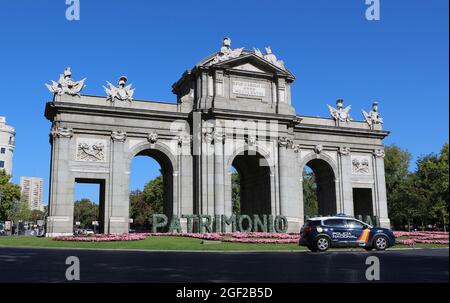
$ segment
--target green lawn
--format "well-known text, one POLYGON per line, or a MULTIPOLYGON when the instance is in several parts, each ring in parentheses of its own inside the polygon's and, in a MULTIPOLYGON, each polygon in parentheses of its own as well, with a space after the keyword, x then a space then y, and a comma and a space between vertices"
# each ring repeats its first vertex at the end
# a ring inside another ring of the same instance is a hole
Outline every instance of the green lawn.
MULTIPOLYGON (((126 249, 161 250, 175 251, 180 250, 215 251, 244 251, 267 250, 272 250, 297 251, 307 249, 294 244, 257 244, 235 243, 216 243, 202 244, 203 240, 191 238, 179 237, 159 236, 161 237, 149 237, 144 240, 138 241, 127 241, 105 242, 96 243, 88 242, 79 242, 55 241, 50 238, 22 237, 0 237, 0 246, 33 247, 52 247, 75 248, 106 249, 126 249)), ((445 245, 417 244, 412 247, 422 248, 441 247, 449 247, 445 245)), ((410 246, 398 245, 395 248, 406 248, 410 246)))

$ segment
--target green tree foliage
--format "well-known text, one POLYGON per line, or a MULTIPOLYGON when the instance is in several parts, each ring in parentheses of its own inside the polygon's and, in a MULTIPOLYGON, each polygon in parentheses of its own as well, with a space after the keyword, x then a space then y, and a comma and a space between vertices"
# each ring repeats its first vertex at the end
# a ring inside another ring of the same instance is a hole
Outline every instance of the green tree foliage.
POLYGON ((92 222, 94 221, 98 221, 99 215, 99 206, 88 199, 82 199, 74 202, 74 221, 76 221, 80 222, 80 227, 83 228, 92 227, 92 222))
POLYGON ((415 197, 412 196, 413 176, 408 170, 411 159, 411 154, 407 151, 395 145, 385 147, 385 156, 384 160, 385 166, 386 192, 387 192, 388 210, 391 222, 395 227, 399 228, 412 222, 409 221, 416 216, 417 207, 413 207, 417 202, 415 197))
POLYGON ((158 176, 146 184, 143 191, 135 190, 130 193, 130 217, 133 218, 133 227, 137 229, 149 229, 149 225, 153 214, 164 214, 164 181, 162 176, 158 176))
POLYGON ((7 213, 13 207, 14 201, 20 201, 21 195, 20 187, 10 182, 11 176, 7 174, 4 170, 0 169, 0 194, 2 195, 0 203, 0 220, 9 220, 7 213))
POLYGON ((144 188, 143 193, 144 199, 147 204, 151 206, 152 214, 157 213, 161 214, 164 213, 164 182, 162 176, 158 176, 153 180, 147 183, 144 188))
POLYGON ((30 214, 30 221, 35 222, 38 220, 44 220, 45 218, 45 212, 38 210, 32 210, 30 214))
POLYGON ((449 173, 448 150, 448 144, 445 144, 441 150, 439 155, 431 154, 419 158, 417 162, 417 169, 415 173, 415 191, 419 205, 419 214, 422 225, 426 224, 430 224, 434 225, 439 223, 443 224, 448 223, 449 201, 449 173))
POLYGON ((145 202, 144 197, 142 191, 138 190, 131 191, 130 196, 130 217, 133 218, 133 222, 134 226, 147 226, 149 222, 149 215, 152 211, 150 206, 145 202))
POLYGON ((310 170, 305 169, 303 173, 303 193, 304 209, 304 213, 305 217, 313 217, 319 215, 319 208, 317 196, 317 187, 314 173, 310 170))
POLYGON ((31 218, 31 211, 30 209, 27 201, 22 199, 23 200, 14 200, 11 205, 11 206, 7 211, 7 218, 13 221, 13 222, 24 221, 29 221, 31 218))
POLYGON ((231 177, 232 185, 232 205, 233 213, 237 215, 240 215, 241 210, 240 201, 240 177, 238 173, 237 172, 233 172, 231 177))
POLYGON ((389 216, 394 227, 401 229, 406 226, 410 227, 412 225, 425 227, 427 225, 435 225, 445 226, 448 222, 449 191, 448 144, 445 144, 442 149, 439 155, 431 154, 420 157, 417 161, 417 169, 413 172, 409 172, 408 169, 411 159, 411 155, 406 151, 401 149, 397 146, 393 145, 386 147, 385 152, 385 165, 386 181, 389 216))

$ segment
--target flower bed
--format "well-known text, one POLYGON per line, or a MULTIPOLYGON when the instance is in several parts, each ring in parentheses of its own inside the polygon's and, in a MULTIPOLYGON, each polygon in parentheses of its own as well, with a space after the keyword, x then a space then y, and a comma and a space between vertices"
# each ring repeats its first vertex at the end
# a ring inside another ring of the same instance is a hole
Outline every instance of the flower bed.
POLYGON ((93 235, 84 235, 70 236, 66 236, 54 237, 53 240, 60 241, 86 242, 100 242, 123 241, 133 241, 144 240, 147 236, 143 234, 97 234, 93 235))
POLYGON ((147 236, 170 236, 187 237, 200 239, 207 240, 227 242, 242 243, 274 244, 287 244, 298 243, 300 238, 299 234, 268 233, 250 232, 245 233, 243 232, 234 232, 232 233, 181 233, 183 234, 175 233, 148 233, 147 236))
POLYGON ((142 233, 120 234, 112 234, 108 235, 104 234, 87 235, 67 236, 56 237, 52 240, 61 241, 88 242, 99 242, 122 241, 135 241, 142 240, 148 237, 155 236, 153 237, 163 236, 186 237, 214 241, 241 243, 275 244, 284 244, 299 243, 300 234, 266 233, 250 232, 246 233, 240 232, 235 232, 233 233, 142 233))
POLYGON ((411 232, 395 231, 394 234, 397 238, 396 242, 399 244, 407 245, 411 246, 417 243, 432 244, 449 244, 449 232, 429 232, 425 231, 415 232, 411 232))
MULTIPOLYGON (((141 233, 119 234, 102 234, 88 235, 66 236, 56 237, 52 240, 61 241, 88 242, 132 241, 136 241, 143 240, 148 237, 169 236, 182 237, 186 237, 205 240, 238 243, 276 244, 297 244, 300 239, 299 233, 278 233, 256 232, 231 232, 229 233, 141 233)), ((407 232, 397 231, 393 233, 397 238, 396 243, 411 246, 417 243, 432 244, 449 244, 449 232, 407 232)))

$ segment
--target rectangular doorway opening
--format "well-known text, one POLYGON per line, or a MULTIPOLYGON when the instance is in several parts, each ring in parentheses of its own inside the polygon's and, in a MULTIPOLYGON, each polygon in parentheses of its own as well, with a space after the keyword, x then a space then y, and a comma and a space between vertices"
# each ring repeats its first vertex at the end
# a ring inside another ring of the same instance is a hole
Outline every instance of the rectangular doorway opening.
POLYGON ((104 233, 105 231, 104 225, 105 211, 105 180, 99 179, 76 178, 75 181, 74 210, 74 216, 73 220, 74 224, 74 230, 92 231, 96 233, 104 233))
POLYGON ((361 216, 364 218, 367 216, 373 216, 373 210, 372 189, 370 188, 353 188, 354 213, 355 217, 357 216, 361 216))

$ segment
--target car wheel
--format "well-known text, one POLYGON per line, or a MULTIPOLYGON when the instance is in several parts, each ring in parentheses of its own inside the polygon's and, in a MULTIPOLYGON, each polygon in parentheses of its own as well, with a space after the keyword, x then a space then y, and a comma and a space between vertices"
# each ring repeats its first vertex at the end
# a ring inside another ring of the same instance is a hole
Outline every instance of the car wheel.
POLYGON ((323 252, 327 250, 330 246, 330 240, 326 237, 319 237, 316 242, 316 247, 318 251, 323 252))
POLYGON ((374 239, 374 247, 378 250, 385 250, 388 246, 388 241, 386 237, 382 236, 379 236, 374 239))

